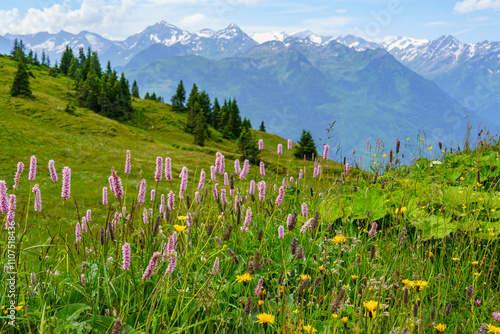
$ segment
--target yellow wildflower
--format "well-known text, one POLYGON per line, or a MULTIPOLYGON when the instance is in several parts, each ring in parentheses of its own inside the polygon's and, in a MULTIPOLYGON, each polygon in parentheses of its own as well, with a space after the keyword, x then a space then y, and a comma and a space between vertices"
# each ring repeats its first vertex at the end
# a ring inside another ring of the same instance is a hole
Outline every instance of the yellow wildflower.
POLYGON ((432 328, 434 328, 440 333, 444 332, 447 326, 446 324, 437 324, 437 325, 432 328))
POLYGON ((428 287, 428 282, 426 281, 415 281, 414 283, 417 288, 417 290, 424 289, 428 287))
POLYGON ((403 213, 407 211, 407 208, 406 207, 402 207, 400 208, 402 209, 396 208, 395 213, 398 214, 401 212, 402 213, 403 213))
POLYGON ((500 327, 495 326, 491 324, 490 323, 487 327, 488 331, 494 334, 500 334, 500 327))
POLYGON ((180 232, 184 231, 187 227, 188 226, 184 226, 175 224, 174 227, 175 230, 179 232, 180 232))
POLYGON ((344 324, 345 325, 346 325, 348 321, 348 317, 347 316, 343 316, 345 317, 341 317, 343 318, 341 319, 344 324))
POLYGON ((323 271, 324 269, 324 267, 323 266, 319 266, 318 269, 318 270, 323 271))
POLYGON ((332 317, 335 319, 339 318, 338 317, 338 314, 332 313, 332 317))
POLYGON ((266 313, 262 313, 258 315, 257 316, 257 322, 263 324, 271 323, 272 325, 274 322, 275 316, 266 313))
POLYGON ((177 219, 183 221, 188 219, 188 216, 178 216, 177 219))
POLYGON ((259 300, 258 303, 259 306, 261 306, 265 303, 264 302, 263 300, 259 300))
POLYGON ((303 326, 303 330, 307 333, 315 333, 318 331, 315 328, 309 325, 305 326, 303 326))
POLYGON ((363 302, 363 306, 365 307, 366 311, 365 316, 372 318, 374 318, 376 315, 376 310, 378 306, 378 302, 376 301, 369 301, 367 302, 363 302))
POLYGON ((305 279, 309 278, 309 280, 311 280, 311 276, 309 275, 301 274, 300 276, 301 280, 305 280, 305 279))
POLYGON ((347 239, 348 238, 342 235, 338 235, 336 236, 332 239, 332 241, 335 245, 340 244, 346 241, 347 239))
POLYGON ((477 261, 472 261, 471 264, 475 266, 476 266, 480 263, 477 261))
POLYGON ((246 273, 242 275, 237 275, 236 278, 237 282, 248 282, 252 280, 252 278, 250 274, 248 273, 246 273))
POLYGON ((460 260, 459 258, 452 258, 452 261, 456 262, 460 260))

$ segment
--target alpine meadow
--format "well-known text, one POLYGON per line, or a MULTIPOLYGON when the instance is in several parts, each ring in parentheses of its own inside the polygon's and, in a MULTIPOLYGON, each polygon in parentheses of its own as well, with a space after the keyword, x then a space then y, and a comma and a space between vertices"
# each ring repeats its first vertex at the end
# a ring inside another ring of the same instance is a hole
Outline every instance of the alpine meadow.
POLYGON ((500 1, 467 0, 438 3, 429 1, 318 1, 191 1, 29 0, 18 5, 0 4, 0 215, 0 333, 223 334, 277 333, 374 334, 500 334, 500 41, 494 27, 500 18, 500 1))

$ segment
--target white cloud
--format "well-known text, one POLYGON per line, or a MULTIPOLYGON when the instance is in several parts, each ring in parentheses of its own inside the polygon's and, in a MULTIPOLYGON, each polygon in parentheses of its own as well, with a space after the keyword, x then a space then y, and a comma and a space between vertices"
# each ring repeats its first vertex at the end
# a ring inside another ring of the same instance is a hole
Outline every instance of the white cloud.
POLYGON ((455 4, 454 11, 458 13, 467 13, 476 11, 480 10, 493 9, 500 9, 500 0, 464 0, 455 4))
POLYGON ((42 31, 47 31, 50 33, 56 33, 61 30, 65 30, 73 33, 77 33, 83 30, 95 31, 109 36, 118 32, 126 25, 126 20, 134 10, 135 6, 133 0, 122 0, 109 3, 105 0, 82 0, 80 8, 72 10, 67 2, 60 4, 55 4, 50 7, 42 9, 31 8, 22 16, 17 9, 5 11, 0 9, 0 34, 10 33, 13 34, 30 34, 42 31))
POLYGON ((439 26, 443 26, 448 24, 448 22, 444 21, 435 21, 431 22, 428 22, 423 24, 423 25, 428 27, 439 26))
POLYGON ((184 27, 191 27, 198 24, 203 21, 204 21, 205 17, 205 15, 201 13, 197 13, 184 17, 180 22, 183 28, 184 27))
POLYGON ((330 17, 314 19, 306 19, 301 22, 309 29, 313 31, 317 31, 318 33, 327 34, 338 33, 337 29, 343 27, 350 25, 356 22, 356 18, 345 16, 330 16, 330 17))
POLYGON ((347 11, 347 9, 338 9, 334 12, 339 13, 346 13, 347 11))

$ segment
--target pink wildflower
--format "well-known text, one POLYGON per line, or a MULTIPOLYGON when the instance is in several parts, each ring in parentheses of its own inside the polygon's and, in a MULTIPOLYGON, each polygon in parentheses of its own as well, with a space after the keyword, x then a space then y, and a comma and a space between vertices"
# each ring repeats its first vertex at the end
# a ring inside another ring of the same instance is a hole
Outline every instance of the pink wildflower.
POLYGON ((61 196, 66 200, 70 198, 71 175, 71 170, 69 167, 65 166, 63 169, 63 175, 62 190, 62 194, 61 196))
POLYGON ((303 218, 304 217, 306 217, 307 219, 308 209, 307 204, 305 203, 303 203, 301 207, 302 211, 303 218))
POLYGON ((283 154, 282 145, 283 144, 278 144, 277 151, 278 154, 281 155, 283 154))
POLYGON ((370 229, 368 234, 370 238, 371 237, 374 237, 376 234, 377 226, 378 226, 376 222, 373 222, 372 225, 371 229, 370 229))
POLYGON ((130 245, 129 243, 125 243, 122 247, 123 265, 122 267, 125 271, 129 270, 130 266, 131 254, 130 245))
POLYGON ((266 185, 265 181, 260 181, 258 185, 259 195, 259 200, 261 201, 265 201, 265 195, 266 185))
POLYGON ((217 258, 215 259, 211 274, 214 275, 218 273, 219 271, 219 257, 215 257, 217 258))
POLYGON ((30 160, 30 165, 29 178, 28 176, 29 181, 34 181, 36 176, 36 174, 37 160, 35 156, 32 156, 30 160))
POLYGON ((265 175, 265 165, 263 161, 261 161, 260 164, 260 174, 263 179, 265 175))
POLYGON ((275 205, 280 206, 284 198, 284 188, 282 185, 279 189, 279 193, 276 199, 275 205))
POLYGON ((292 150, 292 140, 290 139, 288 139, 288 149, 289 151, 292 150))
POLYGON ((211 174, 211 180, 214 181, 215 181, 216 177, 215 168, 216 167, 212 165, 210 168, 211 174))
POLYGON ((329 146, 330 145, 326 144, 324 146, 323 158, 324 160, 328 160, 329 146))
POLYGON ((6 183, 4 180, 0 180, 0 209, 2 213, 2 214, 6 214, 8 211, 8 199, 6 183))
POLYGON ((107 193, 107 187, 103 187, 102 194, 102 199, 103 205, 107 205, 108 204, 107 193))
POLYGON ((263 140, 261 139, 260 138, 258 142, 259 148, 259 150, 263 150, 263 140))
POLYGON ((197 190, 201 191, 203 189, 205 181, 205 172, 202 168, 200 175, 200 177, 199 184, 197 190))
POLYGON ((249 189, 249 193, 251 196, 254 195, 255 189, 255 182, 256 181, 252 180, 251 179, 249 189))
POLYGON ((165 178, 167 181, 171 181, 173 178, 172 179, 171 162, 171 158, 167 157, 166 159, 165 157, 165 178))
POLYGON ((174 209, 175 194, 171 190, 170 193, 168 195, 168 200, 167 204, 169 211, 175 210, 174 209))
POLYGON ((58 179, 55 168, 54 163, 55 163, 54 160, 50 160, 48 164, 49 172, 50 172, 51 178, 53 182, 57 182, 58 180, 58 179))
POLYGON ((284 237, 284 228, 281 224, 278 228, 278 235, 279 239, 283 239, 284 237))
POLYGON ((156 182, 160 182, 162 179, 163 160, 162 158, 163 157, 157 157, 156 162, 155 180, 156 182))
POLYGON ((14 184, 13 189, 17 189, 18 188, 20 176, 24 168, 24 164, 22 162, 18 162, 17 167, 17 171, 14 178, 14 184))
POLYGON ((126 158, 125 169, 124 173, 128 175, 131 171, 131 155, 130 150, 127 150, 126 153, 126 158))
POLYGON ((81 242, 81 227, 79 222, 77 222, 75 228, 75 235, 76 241, 77 243, 81 242))
POLYGON ((142 178, 139 188, 138 200, 137 200, 139 205, 143 204, 145 202, 146 190, 146 180, 142 178))
POLYGON ((150 260, 149 264, 144 273, 142 279, 144 281, 150 278, 152 275, 157 265, 158 258, 160 257, 160 253, 159 252, 155 252, 150 260))

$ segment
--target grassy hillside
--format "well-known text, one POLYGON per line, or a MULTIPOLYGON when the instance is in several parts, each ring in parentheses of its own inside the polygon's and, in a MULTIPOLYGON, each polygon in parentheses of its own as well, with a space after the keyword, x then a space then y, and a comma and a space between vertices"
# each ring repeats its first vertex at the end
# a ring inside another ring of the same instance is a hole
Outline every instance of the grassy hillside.
POLYGON ((265 194, 256 189, 254 198, 246 196, 251 177, 260 181, 256 167, 251 168, 252 176, 236 181, 233 195, 219 174, 214 182, 208 177, 199 200, 195 200, 200 168, 208 171, 218 149, 226 156, 226 170, 233 170, 232 160, 237 154, 233 143, 222 140, 216 132, 206 148, 191 146, 192 137, 182 131, 184 115, 172 113, 168 106, 141 100, 133 103, 140 113, 123 125, 81 108, 71 115, 57 108, 67 104, 67 78, 49 79, 46 72, 34 70, 35 101, 8 98, 7 89, 14 68, 10 60, 0 58, 1 145, 0 180, 6 180, 9 194, 15 193, 18 204, 15 211, 0 216, 10 229, 2 231, 0 259, 0 333, 208 333, 212 334, 255 333, 402 333, 453 334, 500 331, 500 289, 498 257, 500 249, 500 142, 485 132, 478 136, 479 144, 452 154, 446 150, 435 158, 424 141, 402 144, 402 152, 421 156, 411 167, 389 164, 382 148, 364 158, 362 163, 380 171, 377 175, 352 171, 340 179, 338 164, 321 162, 323 173, 318 179, 311 176, 311 163, 288 159, 287 150, 282 158, 275 155, 276 144, 285 140, 273 135, 260 133, 266 146, 263 157, 266 162, 265 194), (126 194, 124 200, 108 194, 109 204, 102 204, 101 191, 113 167, 122 178, 126 194), (174 182, 153 182, 156 155, 173 158, 174 182), (72 168, 71 201, 61 200, 61 169, 66 165, 72 168), (276 175, 274 165, 297 179, 297 167, 307 166, 306 177, 297 182, 289 182, 277 191, 284 174, 276 175), (190 204, 178 194, 180 180, 176 177, 183 165, 189 168, 186 193, 192 199, 190 204), (174 190, 175 205, 162 213, 158 195, 174 190), (11 188, 17 160, 26 164, 18 191, 11 188), (137 180, 147 179, 147 194, 144 203, 135 202, 137 180), (40 184, 43 210, 34 212, 32 184, 40 184), (30 155, 38 157, 38 172, 34 182, 27 181, 30 155), (60 180, 53 184, 46 167, 49 159, 54 159, 60 180), (123 172, 126 149, 132 151, 132 171, 128 180, 123 172), (92 213, 88 222, 82 218, 88 208, 92 213), (148 199, 153 188, 158 194, 155 200, 148 199))
MULTIPOLYGON (((101 188, 108 185, 108 177, 113 169, 119 172, 125 183, 124 167, 126 150, 132 150, 132 172, 128 181, 130 191, 136 196, 137 181, 145 178, 151 182, 154 176, 156 156, 171 157, 175 189, 178 189, 178 176, 183 166, 189 167, 191 180, 198 179, 202 166, 209 175, 209 166, 214 164, 215 152, 219 151, 226 157, 226 172, 234 174, 234 160, 240 158, 235 142, 223 139, 220 133, 213 129, 211 138, 203 148, 193 144, 193 135, 182 131, 188 115, 172 112, 169 105, 135 98, 133 105, 137 112, 129 122, 121 123, 101 116, 84 108, 77 108, 73 115, 62 110, 73 101, 72 81, 63 75, 56 78, 49 76, 47 69, 32 67, 31 85, 35 99, 11 98, 9 91, 16 68, 15 63, 7 56, 0 56, 0 139, 2 150, 0 157, 0 180, 6 180, 8 187, 12 186, 17 162, 23 162, 25 167, 19 192, 26 192, 36 183, 40 183, 44 199, 44 206, 49 207, 62 198, 56 196, 61 190, 61 181, 55 184, 48 177, 48 161, 53 159, 60 180, 62 168, 68 165, 72 170, 73 193, 82 211, 101 202, 101 188), (32 185, 26 182, 30 158, 33 154, 38 160, 38 177, 32 185)), ((313 163, 296 160, 288 161, 292 154, 286 150, 286 140, 272 134, 254 131, 254 138, 263 140, 265 144, 260 156, 267 166, 267 173, 272 173, 278 166, 277 144, 281 143, 285 149, 279 163, 281 172, 285 173, 285 167, 312 167, 313 163)), ((332 163, 325 173, 331 176, 339 170, 338 164, 332 163)), ((43 210, 39 218, 46 222, 50 217, 43 210)), ((258 175, 258 168, 254 167, 250 170, 253 176, 258 175)))

